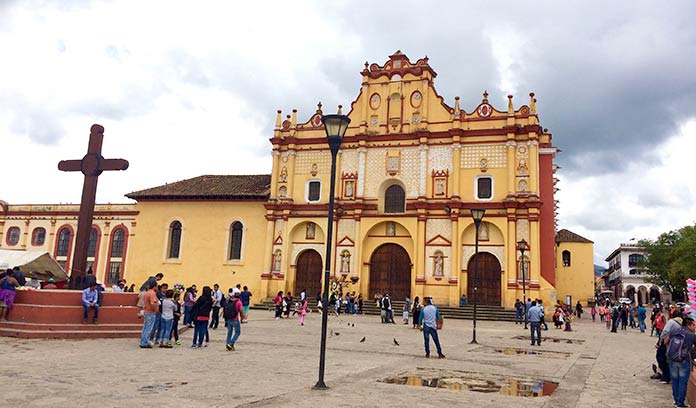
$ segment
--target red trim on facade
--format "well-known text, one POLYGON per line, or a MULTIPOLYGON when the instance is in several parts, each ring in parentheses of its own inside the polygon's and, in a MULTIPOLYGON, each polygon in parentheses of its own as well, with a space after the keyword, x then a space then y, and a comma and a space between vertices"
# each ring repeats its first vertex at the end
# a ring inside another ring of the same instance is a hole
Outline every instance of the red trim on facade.
POLYGON ((48 234, 45 228, 43 227, 35 227, 32 231, 31 241, 31 245, 34 246, 40 246, 44 245, 48 234), (36 243, 35 239, 37 231, 43 229, 44 231, 44 242, 40 243, 36 243))

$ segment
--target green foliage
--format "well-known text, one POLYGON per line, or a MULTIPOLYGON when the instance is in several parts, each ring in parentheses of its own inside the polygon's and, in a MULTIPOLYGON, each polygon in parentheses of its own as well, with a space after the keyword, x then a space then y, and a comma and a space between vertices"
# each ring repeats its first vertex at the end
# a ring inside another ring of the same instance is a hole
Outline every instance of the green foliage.
POLYGON ((655 240, 643 240, 638 243, 645 248, 645 256, 640 263, 640 267, 645 269, 649 275, 648 281, 664 287, 674 294, 679 293, 686 287, 686 279, 696 277, 696 225, 684 227, 678 230, 670 231, 662 234, 655 240))

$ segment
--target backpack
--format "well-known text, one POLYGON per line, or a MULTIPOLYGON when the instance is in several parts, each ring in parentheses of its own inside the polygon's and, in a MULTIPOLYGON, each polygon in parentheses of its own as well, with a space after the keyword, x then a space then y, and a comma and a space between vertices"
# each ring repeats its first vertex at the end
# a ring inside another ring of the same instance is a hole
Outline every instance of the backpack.
POLYGON ((685 334, 680 330, 672 334, 670 333, 669 337, 670 339, 667 348, 667 356, 670 360, 678 362, 684 361, 684 360, 689 358, 689 350, 686 349, 685 344, 685 334))
POLYGON ((236 319, 238 315, 237 304, 238 301, 232 299, 227 302, 226 303, 224 307, 223 312, 224 319, 228 320, 232 320, 236 319))

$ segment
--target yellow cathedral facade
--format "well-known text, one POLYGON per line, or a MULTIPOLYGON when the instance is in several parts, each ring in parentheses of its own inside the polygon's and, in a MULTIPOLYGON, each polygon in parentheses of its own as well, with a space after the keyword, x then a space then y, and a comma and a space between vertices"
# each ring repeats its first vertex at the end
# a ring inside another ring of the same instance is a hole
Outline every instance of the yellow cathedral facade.
MULTIPOLYGON (((425 57, 414 62, 398 51, 383 64, 365 64, 359 93, 346 112, 351 121, 337 157, 335 208, 332 243, 331 279, 369 299, 376 293, 389 292, 395 298, 432 296, 436 304, 456 306, 462 293, 473 299, 475 231, 470 209, 486 209, 479 233, 478 303, 509 308, 523 295, 523 285, 528 297, 543 299, 548 305, 569 297, 586 305, 593 295, 592 242, 577 235, 556 234, 555 167, 553 160, 557 152, 550 133, 540 125, 534 93, 517 106, 511 94, 505 108, 494 107, 484 91, 482 98, 461 108, 459 96, 449 105, 433 87, 436 74, 425 57), (575 268, 558 261, 561 247, 575 251, 575 268), (523 260, 517 244, 522 238, 529 244, 523 260)), ((239 283, 249 287, 257 302, 282 290, 314 297, 323 286, 331 159, 322 122, 323 106, 310 114, 278 112, 271 141, 273 160, 271 175, 207 175, 127 194, 138 203, 120 209, 127 217, 128 246, 123 255, 121 275, 137 285, 154 273, 164 272, 166 282, 205 285, 219 284, 225 289, 239 283)), ((9 218, 0 216, 0 249, 5 244, 9 218)), ((97 277, 108 281, 109 265, 98 265, 97 277)))

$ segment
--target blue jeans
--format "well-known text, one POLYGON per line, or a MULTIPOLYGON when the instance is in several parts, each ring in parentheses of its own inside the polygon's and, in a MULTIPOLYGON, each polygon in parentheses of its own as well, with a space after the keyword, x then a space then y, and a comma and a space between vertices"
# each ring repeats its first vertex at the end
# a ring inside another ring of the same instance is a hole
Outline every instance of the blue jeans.
POLYGON ((155 319, 155 323, 154 323, 152 331, 150 335, 150 340, 153 340, 158 339, 161 332, 161 315, 157 312, 155 319))
POLYGON ((638 320, 639 324, 638 326, 642 334, 643 333, 644 333, 646 328, 645 321, 645 319, 643 318, 639 318, 638 320))
POLYGON ((541 346, 541 322, 530 322, 530 326, 531 344, 534 345, 535 341, 535 332, 536 334, 536 343, 541 346))
POLYGON ((437 350, 438 355, 442 355, 441 347, 439 341, 437 329, 431 328, 425 325, 424 324, 423 329, 425 351, 428 356, 430 353, 430 345, 429 347, 430 339, 431 334, 437 350))
POLYGON ((241 333, 241 326, 239 320, 228 320, 226 324, 228 330, 227 333, 227 337, 226 344, 234 345, 239 337, 241 333), (232 334, 234 330, 234 337, 232 334))
POLYGON ((158 338, 160 343, 164 343, 165 341, 169 341, 173 323, 174 319, 161 319, 161 327, 158 338))
POLYGON ((197 343, 199 347, 202 346, 204 338, 208 335, 208 325, 207 327, 208 321, 206 320, 195 320, 194 327, 193 346, 197 343))
POLYGON ((91 307, 89 303, 83 302, 84 313, 83 314, 83 319, 87 319, 90 308, 92 307, 94 308, 94 319, 98 319, 99 305, 100 304, 96 303, 95 302, 93 306, 92 305, 91 307))
POLYGON ((670 360, 669 365, 671 380, 673 397, 676 404, 679 405, 684 405, 685 396, 686 396, 687 385, 690 373, 690 362, 688 358, 680 362, 670 360))
POLYGON ((521 324, 522 322, 522 316, 523 314, 521 309, 517 310, 516 311, 516 318, 515 323, 517 324, 521 324))
POLYGON ((157 315, 153 313, 147 313, 143 315, 144 322, 141 337, 140 346, 146 346, 149 344, 150 334, 152 333, 156 319, 157 315))
POLYGON ((186 306, 185 304, 184 309, 184 317, 183 324, 185 325, 189 325, 187 324, 191 323, 191 319, 190 312, 192 308, 192 306, 186 306))

